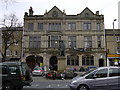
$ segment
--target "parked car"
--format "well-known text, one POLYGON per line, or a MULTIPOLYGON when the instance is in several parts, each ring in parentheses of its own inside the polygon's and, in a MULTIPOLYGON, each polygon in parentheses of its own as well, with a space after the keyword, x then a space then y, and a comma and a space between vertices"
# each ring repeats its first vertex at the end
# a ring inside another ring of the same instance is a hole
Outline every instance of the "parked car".
POLYGON ((38 75, 43 76, 44 75, 44 71, 42 67, 35 67, 32 72, 33 75, 38 75))
POLYGON ((10 61, 12 62, 4 62, 0 63, 0 70, 2 70, 2 74, 1 72, 0 75, 1 73, 0 78, 2 78, 2 88, 1 86, 2 90, 20 90, 24 87, 22 86, 29 86, 30 84, 33 80, 32 81, 32 76, 31 71, 25 62, 19 62, 13 61, 15 62, 10 61))
POLYGON ((73 78, 77 76, 77 75, 78 74, 73 71, 67 70, 63 72, 65 74, 65 78, 73 78))
POLYGON ((85 71, 89 71, 90 70, 98 68, 95 66, 90 66, 88 67, 87 67, 85 71))
POLYGON ((94 70, 91 70, 87 72, 80 76, 78 76, 72 79, 71 83, 69 85, 71 89, 72 90, 90 90, 88 89, 93 90, 98 90, 96 89, 103 90, 101 89, 108 90, 120 90, 120 67, 112 66, 108 67, 101 67, 94 70))

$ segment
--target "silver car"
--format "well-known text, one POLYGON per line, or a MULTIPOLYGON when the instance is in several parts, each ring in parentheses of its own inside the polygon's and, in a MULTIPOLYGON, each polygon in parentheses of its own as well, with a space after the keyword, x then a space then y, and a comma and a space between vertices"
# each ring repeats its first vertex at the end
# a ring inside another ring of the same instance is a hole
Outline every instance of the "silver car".
POLYGON ((33 71, 32 72, 33 75, 38 75, 43 76, 44 74, 44 69, 43 71, 42 67, 35 67, 33 71))
POLYGON ((78 77, 73 78, 69 85, 71 89, 72 90, 104 90, 102 89, 107 90, 116 90, 114 89, 120 90, 120 67, 114 66, 111 66, 107 67, 101 67, 94 70, 89 71, 85 73, 82 75, 76 76, 78 77))

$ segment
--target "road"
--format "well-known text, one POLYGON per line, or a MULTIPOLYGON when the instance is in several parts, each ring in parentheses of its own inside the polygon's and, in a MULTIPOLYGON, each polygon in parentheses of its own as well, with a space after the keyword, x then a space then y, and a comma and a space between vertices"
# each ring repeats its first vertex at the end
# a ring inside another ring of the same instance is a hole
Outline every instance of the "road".
POLYGON ((34 76, 33 79, 33 83, 32 81, 31 86, 25 86, 23 90, 70 90, 69 86, 68 85, 70 81, 71 80, 51 80, 44 78, 46 77, 34 76))

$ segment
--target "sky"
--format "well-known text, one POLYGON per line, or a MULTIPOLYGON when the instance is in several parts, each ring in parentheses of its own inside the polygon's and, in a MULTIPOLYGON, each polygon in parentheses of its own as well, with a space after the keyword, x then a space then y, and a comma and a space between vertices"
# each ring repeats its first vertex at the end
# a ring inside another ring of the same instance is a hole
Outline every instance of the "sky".
POLYGON ((117 21, 114 22, 114 25, 115 29, 118 29, 118 7, 118 3, 120 0, 0 0, 0 20, 2 20, 3 16, 7 14, 9 15, 11 13, 15 13, 19 20, 23 22, 24 14, 26 11, 27 13, 31 5, 34 11, 34 15, 44 15, 45 11, 47 10, 47 11, 51 10, 54 6, 57 6, 62 12, 65 8, 65 13, 68 15, 76 15, 80 13, 87 7, 94 13, 96 13, 96 11, 99 11, 100 14, 104 15, 104 19, 105 29, 111 29, 113 28, 113 24, 112 24, 114 19, 117 19, 117 21))

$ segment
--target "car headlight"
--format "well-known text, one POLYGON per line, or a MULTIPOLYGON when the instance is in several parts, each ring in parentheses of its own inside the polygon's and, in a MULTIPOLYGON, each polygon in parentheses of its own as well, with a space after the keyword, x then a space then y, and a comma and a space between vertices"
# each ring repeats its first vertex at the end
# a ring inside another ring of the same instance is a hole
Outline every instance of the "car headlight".
POLYGON ((72 84, 78 82, 75 80, 71 82, 72 84))

